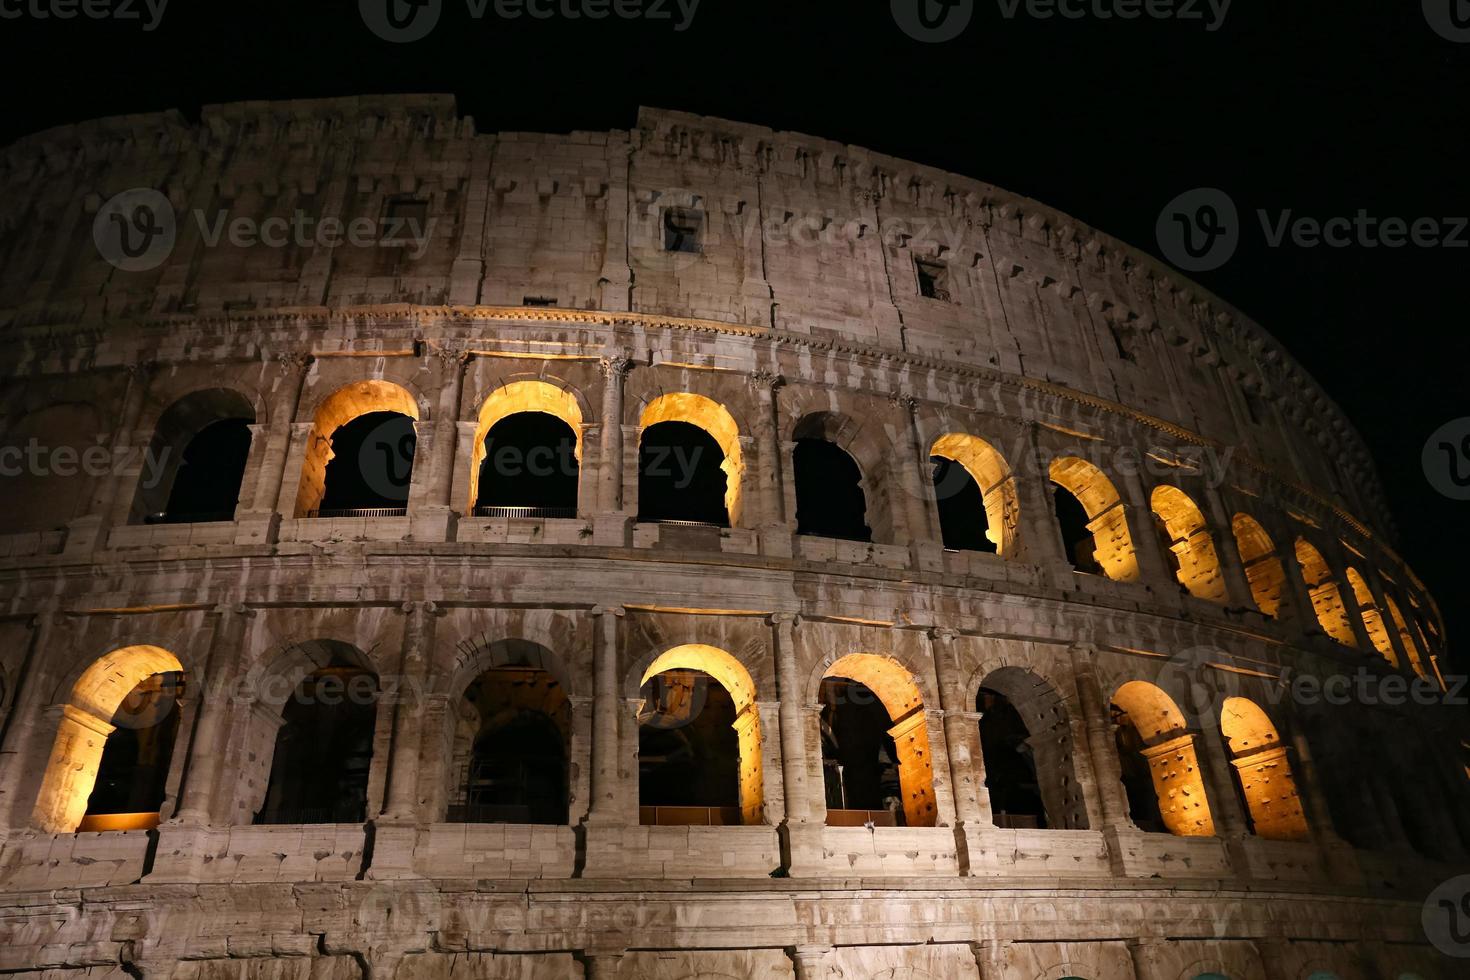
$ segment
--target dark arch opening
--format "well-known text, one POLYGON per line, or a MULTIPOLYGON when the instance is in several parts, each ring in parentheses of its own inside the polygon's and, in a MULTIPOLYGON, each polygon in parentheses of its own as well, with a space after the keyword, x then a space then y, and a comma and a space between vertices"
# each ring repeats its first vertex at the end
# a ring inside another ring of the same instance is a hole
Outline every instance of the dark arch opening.
POLYGON ((554 517, 575 518, 578 498, 579 465, 576 455, 577 436, 566 422, 546 412, 519 412, 503 418, 492 427, 485 438, 485 454, 479 474, 476 511, 484 516, 554 517))
POLYGON ((643 523, 681 521, 729 527, 729 518, 726 503, 727 478, 721 467, 725 458, 720 446, 708 432, 690 423, 678 421, 666 421, 649 426, 642 434, 639 457, 639 500, 638 521, 643 523))
POLYGON ((1111 708, 1115 730, 1115 742, 1120 764, 1121 776, 1132 822, 1142 831, 1154 833, 1167 833, 1168 829, 1164 823, 1150 765, 1143 753, 1147 743, 1125 711, 1114 704, 1111 708))
POLYGON ((981 714, 979 725, 986 786, 990 797, 994 823, 999 827, 1045 829, 1048 825, 1034 754, 1028 741, 1030 734, 1025 722, 1010 700, 997 691, 981 688, 977 697, 977 708, 981 714))
POLYGON ((1069 491, 1054 482, 1053 491, 1055 515, 1059 525, 1066 556, 1076 571, 1088 574, 1100 575, 1105 572, 1094 556, 1097 547, 1089 525, 1089 517, 1081 502, 1069 491))
POLYGON ((406 513, 414 459, 416 440, 413 421, 409 416, 394 412, 371 412, 358 417, 342 425, 331 435, 332 457, 325 469, 321 506, 316 516, 392 516, 406 513))
POLYGON ((277 734, 265 802, 255 822, 261 824, 360 823, 366 818, 368 781, 375 733, 378 685, 374 674, 335 656, 329 664, 305 676, 282 709, 282 724, 277 734))
POLYGON ((709 674, 699 670, 672 669, 653 676, 641 689, 644 705, 639 715, 639 799, 641 824, 742 824, 739 793, 740 763, 739 736, 735 730, 736 710, 729 692, 709 674))
POLYGON ((964 465, 946 457, 931 455, 930 460, 933 465, 932 480, 935 492, 943 545, 946 549, 998 553, 998 545, 987 537, 989 522, 981 489, 964 465))
POLYGON ((897 748, 889 731, 893 724, 884 705, 870 688, 860 682, 842 677, 824 678, 819 691, 824 784, 829 824, 872 823, 893 826, 906 825, 897 748))
POLYGON ((793 453, 793 463, 797 508, 796 513, 798 534, 867 542, 872 540, 872 530, 866 523, 866 500, 862 485, 862 473, 854 459, 834 443, 821 438, 798 438, 793 453))
POLYGON ((165 800, 168 776, 179 724, 179 700, 183 693, 184 675, 180 672, 165 672, 152 675, 137 684, 122 701, 111 720, 116 729, 107 738, 98 764, 96 780, 79 831, 89 830, 87 817, 100 815, 157 813, 165 800))
POLYGON ((570 728, 570 707, 560 683, 547 671, 532 666, 490 668, 467 688, 463 699, 475 724, 461 750, 468 753, 455 759, 459 770, 458 795, 450 802, 449 822, 489 823, 566 824, 568 820, 569 778, 566 747, 570 728))
POLYGON ((225 419, 208 424, 191 439, 185 448, 164 511, 147 516, 148 523, 194 523, 232 520, 238 503, 251 441, 250 422, 244 419, 225 419))

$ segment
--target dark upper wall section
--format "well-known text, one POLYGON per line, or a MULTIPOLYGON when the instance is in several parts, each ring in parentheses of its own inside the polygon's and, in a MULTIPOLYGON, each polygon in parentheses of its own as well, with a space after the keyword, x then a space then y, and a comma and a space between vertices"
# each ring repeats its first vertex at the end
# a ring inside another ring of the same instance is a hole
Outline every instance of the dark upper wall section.
POLYGON ((447 95, 210 105, 196 126, 174 112, 103 119, 39 133, 0 152, 0 317, 7 326, 122 330, 127 319, 152 315, 372 304, 537 305, 653 313, 759 325, 965 361, 1065 385, 1180 425, 1223 443, 1241 445, 1284 475, 1309 485, 1382 533, 1390 529, 1375 472, 1360 439, 1327 396, 1271 337, 1232 308, 1145 255, 1061 214, 988 185, 848 145, 699 116, 644 108, 634 132, 478 135, 447 95), (99 256, 92 223, 105 200, 135 186, 165 193, 177 217, 177 237, 164 262, 148 271, 123 272, 99 256), (322 218, 366 222, 368 247, 315 245, 322 218), (278 247, 229 241, 228 222, 274 219, 288 241, 278 247), (699 252, 666 250, 666 216, 698 224, 699 252), (380 247, 384 217, 409 220, 405 245, 380 247))

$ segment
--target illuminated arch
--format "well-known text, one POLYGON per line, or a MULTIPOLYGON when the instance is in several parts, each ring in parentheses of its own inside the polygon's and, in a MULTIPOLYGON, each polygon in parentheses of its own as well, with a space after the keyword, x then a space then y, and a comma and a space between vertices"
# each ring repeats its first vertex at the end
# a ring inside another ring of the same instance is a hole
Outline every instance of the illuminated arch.
POLYGON ((1111 702, 1120 727, 1120 756, 1128 728, 1135 730, 1142 744, 1133 749, 1147 764, 1163 825, 1168 832, 1178 836, 1212 836, 1215 831, 1198 759, 1194 736, 1188 732, 1185 716, 1174 701, 1160 688, 1150 683, 1136 680, 1120 685, 1111 702))
POLYGON ((1232 529, 1254 602, 1263 614, 1274 618, 1279 617, 1286 585, 1285 570, 1274 543, 1262 525, 1252 517, 1244 513, 1237 513, 1232 520, 1232 529))
POLYGON ((1346 646, 1356 646, 1356 637, 1351 627, 1338 585, 1329 566, 1319 550, 1304 538, 1299 537, 1295 544, 1295 554, 1318 621, 1325 633, 1346 646))
POLYGON ((62 708, 62 716, 32 816, 37 828, 50 833, 74 833, 86 812, 108 737, 116 730, 112 721, 127 697, 140 683, 155 675, 184 671, 181 662, 170 652, 158 646, 138 645, 116 649, 93 662, 74 683, 62 708))
POLYGON ((1140 571, 1123 503, 1113 484, 1097 466, 1077 457, 1058 457, 1049 466, 1049 479, 1077 499, 1088 517, 1088 530, 1092 533, 1095 558, 1106 576, 1115 581, 1136 581, 1139 577, 1140 571))
POLYGON ((694 425, 708 433, 719 446, 724 456, 721 468, 726 477, 725 505, 731 526, 738 525, 740 517, 741 483, 744 467, 738 426, 729 411, 721 404, 705 396, 688 392, 662 394, 648 402, 640 416, 640 433, 661 422, 679 421, 694 425))
POLYGON ((1397 666, 1397 658, 1381 612, 1377 607, 1370 588, 1362 574, 1355 568, 1348 566, 1345 573, 1347 580, 1353 592, 1365 629, 1375 649, 1392 665, 1397 666))
POLYGON ((1155 488, 1150 497, 1151 510, 1161 522, 1170 540, 1169 549, 1173 553, 1179 582, 1192 596, 1221 604, 1227 601, 1226 586, 1213 540, 1203 514, 1192 498, 1176 487, 1165 484, 1155 488))
POLYGON ((1273 723, 1259 706, 1244 697, 1226 698, 1221 711, 1221 728, 1256 835, 1271 840, 1302 841, 1308 839, 1308 828, 1286 750, 1273 723))
POLYGON ((855 653, 838 658, 822 674, 823 678, 843 678, 863 684, 877 697, 893 724, 888 730, 898 754, 899 776, 906 826, 934 826, 937 822, 937 809, 934 796, 932 759, 923 697, 912 673, 896 659, 883 655, 855 653))
POLYGON ((930 447, 930 455, 950 459, 962 466, 980 488, 987 521, 986 537, 996 545, 997 555, 1006 556, 1014 549, 1019 515, 1018 496, 1014 476, 1002 455, 988 442, 968 434, 951 432, 939 436, 930 447))
POLYGON ((305 456, 297 498, 295 516, 303 517, 319 507, 325 491, 326 467, 333 457, 331 439, 334 433, 344 425, 364 415, 381 412, 393 412, 417 421, 421 418, 418 402, 411 393, 397 383, 376 379, 370 379, 352 383, 339 388, 326 398, 317 409, 305 456))
POLYGON ((738 738, 739 754, 738 798, 744 825, 762 824, 764 818, 762 737, 759 713, 756 702, 756 686, 745 666, 724 650, 704 644, 685 644, 672 648, 653 658, 638 678, 638 689, 656 676, 670 670, 691 670, 703 672, 720 684, 732 698, 736 716, 733 726, 738 738))
POLYGON ((472 513, 478 497, 480 471, 486 455, 485 441, 491 429, 499 422, 511 415, 534 412, 548 414, 566 423, 575 436, 575 457, 580 465, 583 458, 583 414, 575 393, 543 380, 522 380, 503 385, 486 397, 479 410, 472 448, 468 497, 465 513, 472 513))

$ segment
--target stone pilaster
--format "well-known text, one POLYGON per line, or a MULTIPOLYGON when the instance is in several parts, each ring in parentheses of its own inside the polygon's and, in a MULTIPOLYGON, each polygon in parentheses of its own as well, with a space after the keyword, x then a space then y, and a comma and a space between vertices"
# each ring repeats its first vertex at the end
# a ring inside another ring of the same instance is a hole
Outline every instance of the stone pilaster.
POLYGON ((624 817, 618 804, 620 797, 619 754, 622 701, 619 690, 619 642, 620 622, 626 611, 620 606, 598 606, 591 611, 595 622, 594 657, 594 688, 591 789, 588 823, 621 824, 624 817))

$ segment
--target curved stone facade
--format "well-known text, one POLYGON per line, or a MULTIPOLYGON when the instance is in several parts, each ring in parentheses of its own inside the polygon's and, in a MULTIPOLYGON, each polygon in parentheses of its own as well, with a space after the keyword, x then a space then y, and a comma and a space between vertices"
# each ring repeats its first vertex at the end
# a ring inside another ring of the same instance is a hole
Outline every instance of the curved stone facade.
POLYGON ((196 127, 171 114, 112 118, 31 136, 2 155, 5 511, 0 516, 0 967, 51 978, 959 978, 987 980, 1297 980, 1455 977, 1420 926, 1424 896, 1464 864, 1470 833, 1463 725, 1437 698, 1445 630, 1433 600, 1397 554, 1371 462, 1341 413, 1276 342, 1234 310, 1125 245, 1000 189, 849 146, 702 117, 646 109, 633 132, 479 135, 443 96, 210 106, 196 127), (651 718, 716 685, 733 721, 730 806, 664 808, 640 798, 640 739, 651 718), (565 811, 533 823, 475 809, 472 769, 487 717, 534 703, 558 733, 565 811), (287 739, 332 684, 364 717, 353 815, 283 805, 283 752, 331 752, 287 739), (485 506, 487 435, 525 412, 564 424, 575 461, 575 507, 485 506), (336 505, 334 434, 376 412, 402 417, 416 436, 401 507, 336 505), (698 428, 719 460, 721 520, 671 520, 652 514, 650 431, 669 422, 698 428), (248 434, 233 512, 172 514, 187 448, 220 419, 248 434), (878 720, 893 788, 880 806, 854 807, 828 760, 837 713, 860 710, 878 720), (863 534, 798 534, 828 502, 804 483, 798 453, 814 442, 837 447, 860 473, 863 534), (167 198, 174 227, 143 260, 108 250, 115 196, 139 187, 167 198), (119 737, 163 794, 155 814, 99 807, 119 737), (984 727, 1013 716, 1037 805, 1016 811, 984 727), (968 514, 930 474, 936 462, 974 490, 968 514), (363 236, 333 248, 328 218, 363 236))

